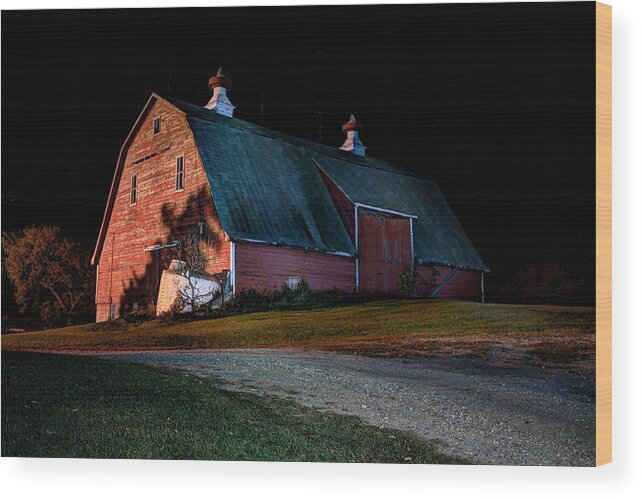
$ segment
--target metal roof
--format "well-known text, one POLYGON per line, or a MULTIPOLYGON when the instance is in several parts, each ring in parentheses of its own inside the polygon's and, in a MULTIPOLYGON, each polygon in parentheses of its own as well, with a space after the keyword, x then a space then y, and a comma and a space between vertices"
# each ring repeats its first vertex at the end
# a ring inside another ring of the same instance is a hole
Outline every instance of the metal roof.
POLYGON ((437 263, 455 267, 488 271, 435 183, 405 173, 389 163, 374 158, 358 156, 319 144, 292 137, 239 119, 224 117, 198 106, 163 97, 186 114, 211 186, 213 198, 224 229, 231 238, 351 255, 357 252, 317 171, 320 167, 353 202, 417 216, 414 220, 414 252, 417 263, 437 263))
POLYGON ((188 117, 211 188, 214 200, 222 226, 231 238, 351 255, 355 254, 355 248, 323 183, 310 157, 304 148, 251 133, 221 123, 188 117))
POLYGON ((313 158, 319 166, 354 203, 385 209, 417 217, 413 221, 414 247, 416 263, 436 263, 463 268, 488 271, 435 183, 409 175, 399 174, 344 162, 323 154, 312 153, 313 158))

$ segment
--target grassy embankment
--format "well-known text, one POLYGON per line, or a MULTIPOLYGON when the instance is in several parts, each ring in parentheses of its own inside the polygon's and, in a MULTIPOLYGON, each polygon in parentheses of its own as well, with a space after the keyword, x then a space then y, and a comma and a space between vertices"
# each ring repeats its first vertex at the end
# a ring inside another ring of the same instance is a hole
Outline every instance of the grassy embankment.
POLYGON ((91 358, 36 353, 2 352, 2 456, 50 457, 303 461, 422 463, 466 463, 461 460, 443 455, 434 446, 405 433, 365 425, 355 418, 306 409, 285 401, 219 390, 214 384, 187 376, 155 370, 136 365, 91 358))
POLYGON ((304 347, 375 355, 438 354, 485 355, 490 351, 510 351, 527 354, 533 360, 545 365, 592 371, 595 346, 595 310, 591 308, 483 304, 466 302, 415 300, 383 300, 350 305, 314 309, 259 312, 205 321, 162 323, 154 321, 137 325, 113 324, 91 324, 52 330, 8 335, 2 338, 2 350, 61 351, 139 350, 146 349, 195 349, 269 347, 304 347))

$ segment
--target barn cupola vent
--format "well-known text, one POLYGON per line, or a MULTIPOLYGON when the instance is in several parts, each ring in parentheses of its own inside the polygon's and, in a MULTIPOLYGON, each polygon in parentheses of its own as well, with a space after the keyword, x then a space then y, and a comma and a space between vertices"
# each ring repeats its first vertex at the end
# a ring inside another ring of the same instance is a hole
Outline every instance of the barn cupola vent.
POLYGON ((358 134, 360 127, 356 120, 355 116, 351 114, 349 121, 342 126, 342 130, 346 133, 347 137, 344 143, 339 150, 343 150, 359 156, 364 156, 366 148, 360 140, 358 134))
POLYGON ((219 68, 217 74, 209 79, 208 83, 213 92, 213 94, 210 100, 205 107, 221 115, 229 117, 233 117, 234 107, 227 96, 227 91, 229 91, 231 87, 231 80, 223 75, 222 68, 219 68))

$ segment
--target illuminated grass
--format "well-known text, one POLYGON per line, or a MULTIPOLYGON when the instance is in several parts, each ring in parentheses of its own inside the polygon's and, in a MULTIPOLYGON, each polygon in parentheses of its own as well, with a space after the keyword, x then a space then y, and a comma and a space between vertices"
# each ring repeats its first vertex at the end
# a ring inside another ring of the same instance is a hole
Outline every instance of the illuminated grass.
POLYGON ((2 350, 63 351, 83 350, 156 349, 196 349, 299 346, 308 347, 365 341, 435 338, 456 336, 525 337, 536 334, 540 336, 582 336, 594 334, 595 310, 591 308, 483 304, 467 302, 414 300, 384 300, 346 306, 307 310, 261 312, 227 317, 213 320, 176 323, 150 322, 113 330, 101 325, 90 324, 38 332, 11 334, 2 338, 2 350))
POLYGON ((211 383, 188 376, 149 369, 143 366, 91 358, 37 353, 2 352, 2 456, 43 457, 175 459, 298 461, 417 463, 466 463, 460 459, 441 454, 433 445, 400 431, 387 430, 363 424, 356 418, 307 409, 286 401, 221 390, 211 383))

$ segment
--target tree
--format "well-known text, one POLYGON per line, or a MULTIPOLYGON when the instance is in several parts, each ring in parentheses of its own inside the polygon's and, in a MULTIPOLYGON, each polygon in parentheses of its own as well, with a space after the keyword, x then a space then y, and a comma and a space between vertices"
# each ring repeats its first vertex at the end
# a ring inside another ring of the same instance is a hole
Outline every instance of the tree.
POLYGON ((556 265, 547 264, 543 265, 531 265, 519 269, 513 277, 505 282, 503 291, 506 299, 512 302, 519 302, 525 304, 574 304, 579 300, 578 295, 583 293, 587 285, 586 279, 583 275, 575 274, 563 265, 556 265))
POLYGON ((92 312, 93 276, 88 255, 75 243, 63 238, 60 227, 54 226, 32 226, 21 231, 2 234, 3 267, 15 290, 15 299, 22 312, 32 311, 38 313, 46 323, 53 324, 63 318, 69 326, 78 315, 92 312))
POLYGON ((210 244, 207 240, 203 250, 201 238, 196 232, 187 232, 179 238, 179 242, 174 249, 173 256, 176 261, 172 270, 182 278, 177 288, 177 304, 179 310, 184 311, 198 312, 211 310, 220 294, 223 301, 223 284, 218 278, 207 274, 206 269, 211 259, 210 254, 210 244), (212 285, 208 285, 207 281, 212 281, 213 278, 218 284, 219 289, 215 289, 212 285))

